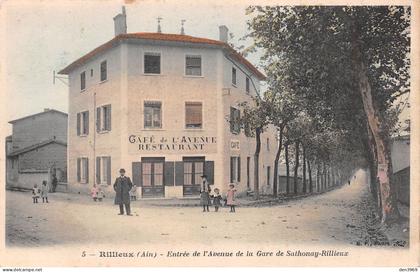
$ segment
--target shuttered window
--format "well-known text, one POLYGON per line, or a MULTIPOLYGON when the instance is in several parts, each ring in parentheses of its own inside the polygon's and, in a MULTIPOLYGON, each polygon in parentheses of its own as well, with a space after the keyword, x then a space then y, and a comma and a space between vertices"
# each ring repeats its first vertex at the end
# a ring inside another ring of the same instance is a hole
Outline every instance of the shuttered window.
POLYGON ((186 66, 185 71, 186 75, 195 76, 200 76, 202 75, 201 56, 186 56, 186 66))
POLYGON ((250 80, 247 76, 246 81, 246 93, 249 94, 250 92, 250 80))
POLYGON ((77 117, 77 134, 78 136, 83 135, 81 136, 88 135, 89 133, 89 113, 88 111, 84 111, 84 112, 77 113, 76 119, 77 117))
POLYGON ((77 171, 77 181, 81 183, 88 183, 89 177, 89 167, 88 158, 84 157, 80 157, 82 158, 77 158, 76 173, 77 171))
POLYGON ((231 157, 230 169, 231 175, 231 183, 240 182, 240 157, 231 157))
POLYGON ((97 114, 96 118, 97 118, 96 122, 97 126, 97 130, 98 132, 105 131, 111 131, 111 105, 106 105, 97 108, 97 114))
POLYGON ((160 128, 162 127, 161 106, 161 102, 155 101, 145 101, 144 104, 144 128, 160 128))
POLYGON ((239 134, 240 132, 240 113, 239 109, 233 108, 235 107, 231 107, 230 110, 230 128, 231 132, 235 134, 239 134))
POLYGON ((190 185, 201 184, 201 177, 204 173, 204 157, 185 157, 184 159, 183 157, 184 173, 184 185, 190 185))
POLYGON ((236 86, 237 82, 237 79, 236 68, 232 67, 232 76, 231 74, 232 80, 232 84, 236 86))
POLYGON ((161 72, 161 58, 160 53, 145 53, 144 56, 144 73, 147 74, 160 74, 161 72))
POLYGON ((111 183, 111 157, 109 156, 101 156, 96 158, 96 171, 97 183, 99 184, 106 185, 110 185, 111 183))
POLYGON ((185 119, 186 124, 186 128, 202 128, 202 103, 200 102, 186 102, 185 105, 185 115, 186 121, 185 119))
POLYGON ((85 90, 86 86, 86 73, 85 71, 81 73, 80 76, 80 82, 81 90, 85 90))
POLYGON ((101 61, 100 68, 100 80, 103 81, 107 80, 107 61, 103 61, 102 63, 101 61))

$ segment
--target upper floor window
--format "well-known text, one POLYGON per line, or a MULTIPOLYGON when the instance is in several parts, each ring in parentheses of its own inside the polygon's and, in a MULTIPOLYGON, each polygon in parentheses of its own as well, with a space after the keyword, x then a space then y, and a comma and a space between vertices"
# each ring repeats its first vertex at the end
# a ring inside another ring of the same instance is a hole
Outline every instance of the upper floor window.
POLYGON ((232 84, 236 86, 237 82, 237 79, 236 68, 232 67, 232 84))
POLYGON ((103 61, 102 63, 101 61, 100 68, 100 80, 103 81, 107 80, 107 61, 103 61))
POLYGON ((246 93, 248 93, 249 95, 250 91, 250 81, 249 77, 246 77, 246 93))
POLYGON ((97 128, 97 132, 106 131, 111 131, 111 105, 106 105, 99 107, 95 110, 97 110, 96 121, 97 128))
POLYGON ((161 105, 162 107, 161 102, 157 101, 145 101, 144 104, 144 128, 161 128, 162 126, 161 105))
POLYGON ((84 112, 77 113, 77 134, 78 136, 83 135, 88 135, 89 133, 89 113, 88 111, 84 111, 84 112))
POLYGON ((185 73, 186 75, 195 76, 200 76, 202 75, 201 56, 186 56, 186 62, 185 73))
POLYGON ((270 139, 268 138, 267 137, 266 142, 267 151, 270 151, 270 139))
POLYGON ((161 72, 161 58, 160 53, 145 53, 144 56, 144 73, 147 74, 160 74, 161 72))
POLYGON ((185 105, 185 116, 186 128, 202 128, 202 103, 200 102, 186 102, 185 105))
POLYGON ((240 132, 240 110, 233 107, 231 107, 230 110, 230 128, 231 132, 235 134, 239 134, 240 132))
POLYGON ((80 86, 81 90, 85 90, 86 86, 86 73, 85 71, 81 73, 80 76, 80 84, 81 84, 80 86))

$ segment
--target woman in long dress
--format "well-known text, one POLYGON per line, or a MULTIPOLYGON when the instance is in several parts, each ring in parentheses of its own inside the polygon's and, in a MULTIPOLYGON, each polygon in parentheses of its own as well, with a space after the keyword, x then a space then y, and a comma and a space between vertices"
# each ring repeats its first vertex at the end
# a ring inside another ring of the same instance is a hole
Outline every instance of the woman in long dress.
POLYGON ((209 212, 210 199, 210 195, 209 194, 211 190, 210 187, 209 183, 208 183, 206 175, 203 175, 202 178, 202 182, 200 190, 200 205, 203 206, 203 212, 209 212))

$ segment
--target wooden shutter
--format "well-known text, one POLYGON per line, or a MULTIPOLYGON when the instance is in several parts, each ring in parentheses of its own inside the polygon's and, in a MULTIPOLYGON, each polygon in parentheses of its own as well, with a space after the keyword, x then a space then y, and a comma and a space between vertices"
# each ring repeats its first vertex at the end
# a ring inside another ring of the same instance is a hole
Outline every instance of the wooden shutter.
POLYGON ((99 106, 96 110, 96 130, 98 133, 101 129, 101 109, 99 106))
POLYGON ((86 134, 89 134, 89 111, 86 111, 86 114, 84 122, 86 127, 86 134))
POLYGON ((214 185, 214 161, 205 161, 204 170, 207 177, 207 179, 210 185, 214 185))
POLYGON ((98 157, 96 159, 96 183, 99 184, 101 183, 101 178, 100 180, 101 174, 100 175, 101 168, 101 159, 102 158, 98 157))
POLYGON ((110 131, 111 129, 111 105, 108 105, 107 107, 108 109, 107 114, 108 112, 107 119, 107 130, 110 131))
POLYGON ((81 131, 80 126, 81 128, 80 119, 80 113, 77 113, 77 135, 79 136, 81 131))
POLYGON ((165 162, 164 167, 164 182, 165 186, 174 186, 175 182, 174 181, 174 170, 175 164, 176 163, 168 161, 170 162, 165 162))
POLYGON ((185 106, 186 108, 185 116, 186 120, 186 127, 202 127, 202 103, 200 102, 186 102, 185 106))
POLYGON ((234 114, 235 109, 232 107, 230 107, 230 128, 231 132, 234 132, 235 116, 235 112, 234 114))
POLYGON ((81 180, 81 158, 77 158, 77 163, 76 167, 77 175, 77 181, 80 182, 81 180))
POLYGON ((239 156, 238 155, 237 161, 238 165, 237 166, 237 181, 240 182, 241 172, 241 161, 239 156))
POLYGON ((182 186, 184 182, 184 163, 181 161, 177 161, 179 162, 175 162, 175 185, 178 186, 182 186))
POLYGON ((86 158, 86 183, 89 183, 89 160, 90 159, 86 158))
POLYGON ((132 175, 133 183, 136 185, 141 187, 142 185, 142 163, 140 162, 132 162, 132 175))
POLYGON ((107 157, 107 184, 110 185, 111 185, 111 157, 107 157))
POLYGON ((230 157, 230 182, 233 183, 234 169, 234 164, 235 160, 234 162, 234 157, 230 157))

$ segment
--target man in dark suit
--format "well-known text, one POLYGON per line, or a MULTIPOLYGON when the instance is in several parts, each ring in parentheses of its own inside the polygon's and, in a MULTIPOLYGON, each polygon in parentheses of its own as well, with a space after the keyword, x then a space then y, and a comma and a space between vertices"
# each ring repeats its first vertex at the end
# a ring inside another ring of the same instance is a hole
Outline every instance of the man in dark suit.
POLYGON ((125 169, 120 169, 120 177, 116 178, 115 182, 113 186, 114 189, 116 193, 115 198, 115 204, 119 204, 120 211, 119 215, 123 215, 124 213, 124 207, 125 205, 126 213, 128 216, 132 216, 130 209, 130 197, 129 193, 133 185, 130 179, 130 178, 125 176, 125 169))

